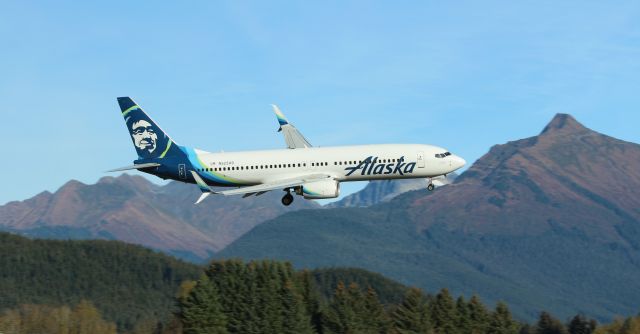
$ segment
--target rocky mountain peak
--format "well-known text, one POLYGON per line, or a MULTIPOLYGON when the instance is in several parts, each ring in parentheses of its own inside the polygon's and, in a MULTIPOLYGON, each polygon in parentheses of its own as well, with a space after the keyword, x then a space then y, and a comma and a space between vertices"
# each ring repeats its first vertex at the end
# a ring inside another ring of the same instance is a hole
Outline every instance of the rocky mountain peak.
POLYGON ((577 133, 591 131, 576 120, 575 118, 568 114, 558 113, 554 117, 542 131, 540 135, 559 133, 577 133))

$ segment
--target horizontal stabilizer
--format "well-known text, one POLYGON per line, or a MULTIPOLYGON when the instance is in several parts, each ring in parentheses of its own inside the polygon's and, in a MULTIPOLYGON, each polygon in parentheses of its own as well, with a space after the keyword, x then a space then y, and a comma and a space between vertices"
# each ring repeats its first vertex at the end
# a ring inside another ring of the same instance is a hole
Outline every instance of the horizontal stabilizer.
POLYGON ((204 192, 206 193, 202 193, 201 195, 195 203, 196 205, 198 204, 208 197, 211 193, 209 192, 204 192))
POLYGON ((214 192, 204 181, 200 176, 199 174, 192 170, 190 171, 196 183, 202 192, 202 194, 199 198, 194 204, 198 204, 208 197, 211 193, 215 194, 218 192, 214 192))
POLYGON ((106 171, 107 172, 114 172, 130 170, 136 170, 149 168, 158 167, 162 165, 158 163, 144 163, 142 164, 137 164, 125 167, 118 168, 106 171))

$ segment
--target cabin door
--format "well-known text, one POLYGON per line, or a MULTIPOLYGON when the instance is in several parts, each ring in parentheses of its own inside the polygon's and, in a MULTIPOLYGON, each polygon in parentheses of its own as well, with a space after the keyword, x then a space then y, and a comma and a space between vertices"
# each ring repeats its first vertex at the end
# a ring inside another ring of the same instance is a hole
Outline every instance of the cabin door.
POLYGON ((419 151, 417 154, 417 166, 420 168, 424 168, 425 166, 425 162, 424 153, 423 151, 419 151))

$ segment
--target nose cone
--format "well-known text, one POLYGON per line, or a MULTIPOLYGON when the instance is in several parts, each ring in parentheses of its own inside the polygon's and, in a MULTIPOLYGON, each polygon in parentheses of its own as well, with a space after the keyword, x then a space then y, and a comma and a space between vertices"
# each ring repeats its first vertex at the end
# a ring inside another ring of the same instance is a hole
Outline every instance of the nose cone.
POLYGON ((464 165, 465 167, 466 162, 464 159, 456 155, 455 155, 451 157, 452 159, 452 166, 454 169, 455 170, 462 168, 464 165))

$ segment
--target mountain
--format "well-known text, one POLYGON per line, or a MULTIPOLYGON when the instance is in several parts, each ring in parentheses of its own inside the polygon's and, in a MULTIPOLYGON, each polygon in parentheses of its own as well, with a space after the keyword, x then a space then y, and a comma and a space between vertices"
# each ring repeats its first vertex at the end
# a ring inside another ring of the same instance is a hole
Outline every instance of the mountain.
POLYGON ((400 195, 388 202, 365 208, 343 208, 303 211, 286 214, 256 227, 220 252, 216 257, 275 258, 288 260, 298 267, 355 266, 378 272, 405 284, 418 286, 431 291, 447 286, 456 294, 470 295, 476 293, 489 302, 504 300, 520 319, 531 320, 543 309, 565 318, 580 313, 607 321, 618 315, 636 314, 640 309, 640 170, 640 145, 619 140, 588 129, 566 113, 555 116, 539 135, 493 147, 452 184, 430 193, 419 190, 400 195))
MULTIPOLYGON (((399 195, 409 191, 422 189, 426 191, 427 183, 427 179, 401 179, 399 180, 377 180, 368 182, 367 186, 358 192, 351 194, 338 201, 327 204, 325 207, 329 208, 348 207, 365 207, 380 203, 389 201, 393 198, 399 195)), ((454 181, 457 176, 455 172, 443 178, 439 178, 438 181, 445 185, 449 184, 454 181)))
POLYGON ((201 274, 202 268, 144 248, 115 241, 92 240, 87 241, 33 240, 0 232, 0 312, 25 304, 41 304, 55 306, 76 304, 82 300, 90 300, 107 320, 115 322, 120 330, 131 329, 140 321, 167 321, 174 309, 174 297, 182 281, 197 279, 201 274))
POLYGON ((284 212, 306 208, 316 208, 320 206, 310 201, 296 201, 288 208, 280 205, 280 193, 272 192, 249 199, 238 197, 210 196, 207 200, 197 206, 193 204, 201 193, 196 186, 173 182, 163 186, 156 185, 139 176, 124 174, 118 177, 104 177, 92 186, 75 181, 69 181, 54 193, 44 192, 28 200, 11 202, 0 207, 0 229, 32 237, 72 239, 112 239, 142 245, 194 261, 203 261, 255 226, 284 212))

